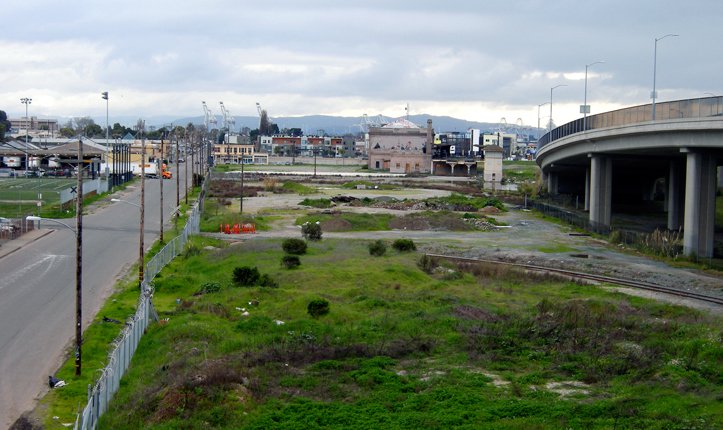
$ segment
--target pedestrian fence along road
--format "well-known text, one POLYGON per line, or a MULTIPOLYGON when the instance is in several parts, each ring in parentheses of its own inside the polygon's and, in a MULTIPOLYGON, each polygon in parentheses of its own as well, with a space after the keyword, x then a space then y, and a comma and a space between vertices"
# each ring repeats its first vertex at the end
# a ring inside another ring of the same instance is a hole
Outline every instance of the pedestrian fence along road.
MULTIPOLYGON (((88 385, 88 401, 84 409, 79 413, 74 426, 74 430, 97 430, 99 419, 107 409, 114 394, 119 388, 121 378, 127 370, 136 349, 145 330, 152 321, 158 321, 158 315, 152 303, 153 289, 151 282, 164 266, 181 253, 189 236, 200 232, 200 215, 203 210, 203 196, 206 194, 202 191, 181 234, 172 240, 147 263, 142 289, 135 314, 128 318, 120 333, 111 344, 111 350, 108 354, 107 364, 104 368, 96 371, 100 373, 95 386, 88 385)), ((205 190, 206 182, 202 188, 205 190)))

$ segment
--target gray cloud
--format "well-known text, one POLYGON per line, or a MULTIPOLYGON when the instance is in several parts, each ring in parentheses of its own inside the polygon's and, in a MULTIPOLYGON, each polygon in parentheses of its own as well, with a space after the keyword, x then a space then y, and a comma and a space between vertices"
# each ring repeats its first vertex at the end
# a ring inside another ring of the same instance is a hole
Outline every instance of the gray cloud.
POLYGON ((53 2, 15 2, 5 7, 7 17, 0 43, 0 110, 22 115, 19 97, 33 97, 33 110, 54 116, 101 115, 106 108, 98 93, 109 90, 113 114, 145 116, 156 115, 196 116, 202 112, 200 101, 223 100, 234 115, 255 115, 255 101, 268 106, 273 115, 393 113, 403 115, 399 108, 410 101, 414 112, 457 116, 482 121, 521 117, 527 124, 536 124, 537 105, 549 101, 551 86, 566 84, 553 92, 557 123, 579 117, 577 106, 583 103, 585 65, 604 59, 588 70, 588 101, 595 111, 650 102, 647 94, 652 90, 654 39, 670 33, 681 34, 658 42, 657 84, 661 100, 700 97, 706 92, 723 94, 721 46, 723 5, 714 2, 630 1, 533 1, 502 2, 482 1, 349 2, 315 1, 233 2, 83 2, 64 5, 53 2), (16 19, 31 15, 33 20, 16 19))

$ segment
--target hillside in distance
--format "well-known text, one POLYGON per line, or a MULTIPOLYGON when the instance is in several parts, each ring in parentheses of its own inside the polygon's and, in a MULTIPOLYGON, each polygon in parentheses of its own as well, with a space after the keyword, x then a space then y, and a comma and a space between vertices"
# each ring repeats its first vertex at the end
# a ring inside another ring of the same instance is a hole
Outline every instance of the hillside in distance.
MULTIPOLYGON (((278 125, 280 129, 289 128, 301 128, 305 135, 317 134, 319 130, 323 130, 328 134, 337 134, 356 133, 360 131, 361 117, 346 117, 319 115, 310 115, 298 117, 271 117, 272 121, 278 125)), ((426 126, 427 120, 432 118, 434 131, 438 133, 458 131, 464 132, 471 128, 486 131, 495 131, 499 128, 497 123, 491 123, 471 121, 445 116, 423 115, 410 115, 409 120, 417 125, 426 126)), ((246 127, 253 129, 257 128, 259 118, 255 116, 235 116, 236 122, 236 130, 246 127)), ((190 123, 201 124, 205 121, 203 116, 176 119, 172 123, 184 125, 190 123)), ((222 117, 217 116, 219 129, 222 123, 222 117)), ((399 118, 386 118, 392 122, 399 118)), ((371 120, 376 122, 377 117, 370 117, 371 120)), ((153 124, 159 127, 164 124, 153 124)))

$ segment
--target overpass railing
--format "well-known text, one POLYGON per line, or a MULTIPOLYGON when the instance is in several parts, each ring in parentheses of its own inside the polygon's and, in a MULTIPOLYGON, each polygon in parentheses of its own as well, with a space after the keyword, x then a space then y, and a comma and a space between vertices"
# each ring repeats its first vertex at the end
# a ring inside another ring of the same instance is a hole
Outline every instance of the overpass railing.
MULTIPOLYGON (((556 128, 541 137, 538 142, 538 152, 547 144, 564 137, 587 130, 651 121, 652 117, 652 104, 645 104, 589 116, 572 121, 556 128)), ((723 96, 711 97, 656 103, 654 120, 665 120, 687 118, 697 118, 723 116, 723 96)))

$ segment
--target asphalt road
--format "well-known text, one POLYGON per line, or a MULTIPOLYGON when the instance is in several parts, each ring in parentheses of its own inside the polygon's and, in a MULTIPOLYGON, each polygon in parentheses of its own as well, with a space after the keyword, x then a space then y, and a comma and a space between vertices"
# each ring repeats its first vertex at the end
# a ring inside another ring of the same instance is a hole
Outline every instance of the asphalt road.
MULTIPOLYGON (((58 224, 43 220, 40 228, 55 230, 40 239, 0 259, 0 428, 7 428, 25 411, 32 409, 35 401, 47 390, 48 378, 62 363, 64 349, 74 344, 76 281, 76 245, 74 232, 58 224)), ((90 209, 90 214, 83 216, 82 243, 82 263, 83 329, 87 327, 112 291, 115 280, 139 259, 140 210, 135 206, 107 201, 90 209)), ((160 222, 160 179, 146 179, 144 245, 147 250, 158 237, 160 222)), ((170 168, 175 178, 163 182, 165 231, 173 227, 168 223, 172 209, 176 204, 175 166, 170 168)), ((140 205, 140 180, 133 186, 112 196, 140 205)), ((92 372, 101 367, 100 362, 84 368, 82 372, 92 372)), ((181 164, 180 188, 183 200, 184 168, 181 164)), ((75 219, 61 220, 75 228, 75 219)))

